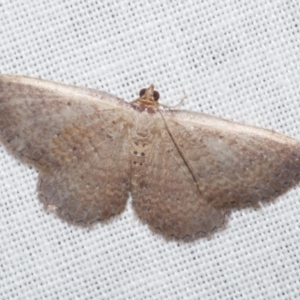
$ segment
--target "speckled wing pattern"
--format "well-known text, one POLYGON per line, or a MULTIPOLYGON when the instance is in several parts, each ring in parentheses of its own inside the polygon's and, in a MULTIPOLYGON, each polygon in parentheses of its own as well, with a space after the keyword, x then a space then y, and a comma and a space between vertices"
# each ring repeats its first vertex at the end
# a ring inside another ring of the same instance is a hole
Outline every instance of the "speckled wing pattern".
POLYGON ((151 85, 136 101, 128 103, 112 95, 86 88, 79 88, 26 77, 11 75, 0 75, 0 140, 13 155, 22 161, 35 167, 39 172, 38 197, 46 208, 51 208, 63 219, 75 224, 89 225, 99 220, 103 221, 123 211, 130 191, 134 209, 137 215, 154 230, 168 239, 191 240, 203 236, 208 236, 225 225, 232 210, 247 207, 252 207, 275 199, 300 181, 300 142, 269 130, 244 125, 199 113, 184 111, 159 109, 157 94, 151 85))
POLYGON ((122 108, 123 101, 104 93, 82 88, 78 88, 31 78, 4 75, 0 76, 0 122, 1 140, 10 152, 22 161, 34 166, 39 172, 38 195, 40 200, 47 207, 54 208, 57 214, 68 221, 85 224, 90 224, 98 220, 104 220, 123 211, 129 192, 129 180, 128 133, 128 120, 122 108))
POLYGON ((139 169, 138 183, 132 188, 133 204, 137 214, 155 230, 171 238, 189 241, 202 236, 208 236, 218 229, 224 227, 232 210, 248 207, 259 207, 261 203, 273 200, 295 185, 300 181, 300 143, 292 138, 268 130, 240 124, 199 113, 171 110, 162 112, 168 131, 162 121, 156 120, 155 124, 159 129, 153 143, 153 147, 146 156, 143 168, 139 169))
POLYGON ((259 207, 259 203, 271 201, 285 192, 300 181, 300 143, 296 140, 281 134, 268 130, 236 123, 203 114, 190 112, 171 111, 166 114, 165 118, 170 127, 177 145, 188 163, 195 178, 202 197, 217 209, 232 209, 250 207, 259 207))
MULTIPOLYGON (((135 149, 137 154, 144 154, 136 164, 133 158, 133 173, 131 190, 133 199, 133 206, 138 216, 144 221, 149 224, 154 231, 162 234, 169 239, 173 238, 186 241, 208 235, 224 225, 227 219, 226 210, 220 209, 216 209, 211 205, 207 203, 206 199, 200 196, 198 188, 189 169, 166 128, 161 116, 145 115, 145 120, 149 131, 154 127, 153 136, 147 143, 146 139, 134 140, 137 145, 146 145, 139 150, 135 149), (149 142, 152 148, 146 149, 149 142), (155 120, 151 124, 151 119, 155 120)), ((146 131, 145 127, 142 132, 146 131)), ((136 139, 139 135, 135 135, 136 139)))

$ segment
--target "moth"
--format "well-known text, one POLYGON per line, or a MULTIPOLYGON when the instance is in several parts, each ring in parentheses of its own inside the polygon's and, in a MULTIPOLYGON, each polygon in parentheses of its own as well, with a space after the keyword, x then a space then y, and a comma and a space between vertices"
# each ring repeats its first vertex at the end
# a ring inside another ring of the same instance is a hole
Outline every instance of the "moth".
POLYGON ((217 230, 225 227, 232 210, 259 206, 260 203, 270 202, 300 182, 300 142, 287 136, 269 130, 241 124, 196 112, 163 108, 158 101, 159 95, 152 85, 140 92, 139 98, 129 103, 113 95, 100 91, 15 75, 0 75, 0 140, 9 152, 19 160, 34 167, 39 173, 37 191, 39 199, 47 209, 51 208, 60 218, 74 224, 89 226, 98 221, 105 221, 119 214, 124 210, 128 197, 131 193, 133 207, 137 216, 153 230, 168 239, 189 241, 204 236, 209 236, 217 230))

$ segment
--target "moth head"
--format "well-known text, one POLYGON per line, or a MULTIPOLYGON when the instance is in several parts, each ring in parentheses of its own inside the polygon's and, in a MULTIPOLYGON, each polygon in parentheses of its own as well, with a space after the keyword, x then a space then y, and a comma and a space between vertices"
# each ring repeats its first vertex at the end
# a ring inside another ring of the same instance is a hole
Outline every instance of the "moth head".
POLYGON ((140 91, 139 95, 141 100, 146 100, 152 102, 158 102, 159 98, 159 94, 155 89, 154 91, 154 86, 152 83, 148 88, 144 88, 141 90, 140 91))
POLYGON ((139 98, 131 102, 130 103, 134 109, 135 109, 141 112, 146 111, 149 113, 154 113, 159 109, 160 105, 158 101, 159 97, 159 93, 155 90, 154 89, 154 85, 152 84, 147 88, 143 88, 141 91, 140 89, 139 98))

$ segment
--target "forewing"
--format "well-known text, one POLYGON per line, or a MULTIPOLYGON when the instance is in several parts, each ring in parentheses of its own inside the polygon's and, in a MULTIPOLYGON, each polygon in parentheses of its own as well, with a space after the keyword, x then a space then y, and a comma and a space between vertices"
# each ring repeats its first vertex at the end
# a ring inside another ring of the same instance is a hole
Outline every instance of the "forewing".
POLYGON ((70 221, 89 224, 99 219, 105 219, 122 211, 125 205, 128 194, 128 185, 129 169, 127 140, 129 119, 125 108, 127 103, 111 95, 90 89, 74 87, 31 78, 8 75, 0 75, 0 139, 9 151, 20 160, 34 166, 39 172, 39 181, 38 190, 40 200, 47 206, 54 208, 61 217, 70 221))
POLYGON ((269 201, 284 193, 300 181, 300 143, 292 138, 268 130, 240 124, 202 114, 176 111, 163 112, 165 118, 177 147, 183 155, 196 181, 201 194, 204 199, 218 209, 239 208, 250 206, 257 206, 260 202, 269 201))

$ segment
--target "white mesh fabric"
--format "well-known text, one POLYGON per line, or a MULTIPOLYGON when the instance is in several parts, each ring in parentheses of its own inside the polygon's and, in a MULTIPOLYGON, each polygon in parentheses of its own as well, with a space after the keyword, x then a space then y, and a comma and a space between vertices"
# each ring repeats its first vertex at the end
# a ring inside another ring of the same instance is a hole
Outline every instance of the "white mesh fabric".
MULTIPOLYGON (((104 90, 128 100, 136 99, 140 89, 154 83, 161 96, 160 101, 166 104, 177 104, 185 91, 187 97, 182 108, 203 112, 245 123, 269 128, 300 139, 300 22, 300 6, 299 1, 152 1, 41 1, 1 0, 0 5, 0 72, 26 75, 104 90)), ((227 229, 217 234, 210 240, 204 239, 188 244, 169 242, 152 233, 136 219, 129 202, 125 213, 108 224, 100 224, 90 231, 70 226, 43 210, 35 194, 37 174, 34 170, 20 164, 0 147, 0 222, 1 232, 0 255, 0 299, 299 299, 300 223, 300 187, 292 190, 270 205, 260 210, 246 210, 233 213, 227 229)))

